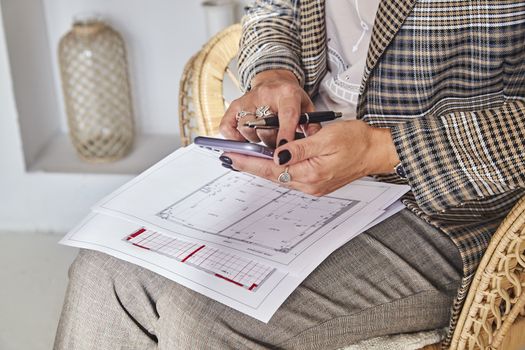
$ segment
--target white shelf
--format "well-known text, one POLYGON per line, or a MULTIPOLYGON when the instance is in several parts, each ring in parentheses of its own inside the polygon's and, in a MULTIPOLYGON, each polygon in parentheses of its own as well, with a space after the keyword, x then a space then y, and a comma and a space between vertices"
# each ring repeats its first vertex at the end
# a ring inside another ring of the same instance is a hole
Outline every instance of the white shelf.
POLYGON ((0 200, 0 229, 16 231, 67 232, 87 214, 94 203, 176 148, 179 141, 177 102, 180 75, 186 62, 206 42, 205 21, 200 1, 131 0, 0 0, 0 158, 3 162, 0 177, 0 191, 4 200, 0 200), (134 151, 126 159, 110 164, 91 164, 80 161, 76 156, 67 135, 67 127, 62 98, 56 53, 59 39, 70 27, 74 14, 96 12, 102 14, 112 26, 121 32, 127 45, 137 137, 134 151))
POLYGON ((67 134, 59 134, 45 147, 28 169, 29 172, 64 173, 118 174, 131 175, 138 174, 175 150, 180 146, 180 142, 176 136, 168 135, 137 135, 133 148, 129 155, 122 159, 111 163, 91 163, 81 160, 76 154, 73 146, 67 134))
POLYGON ((3 18, 3 32, 5 36, 15 99, 18 115, 17 119, 25 169, 27 173, 41 172, 59 174, 137 174, 180 146, 177 100, 179 80, 186 61, 201 48, 206 39, 204 14, 199 1, 184 1, 166 2, 162 1, 122 0, 109 1, 99 0, 0 0, 1 14, 3 18), (67 135, 68 131, 61 88, 57 51, 59 40, 71 27, 71 21, 77 13, 100 13, 109 24, 122 34, 127 50, 136 132, 136 142, 130 155, 124 159, 113 163, 101 164, 84 162, 77 157, 67 135), (192 26, 191 36, 185 30, 192 26))

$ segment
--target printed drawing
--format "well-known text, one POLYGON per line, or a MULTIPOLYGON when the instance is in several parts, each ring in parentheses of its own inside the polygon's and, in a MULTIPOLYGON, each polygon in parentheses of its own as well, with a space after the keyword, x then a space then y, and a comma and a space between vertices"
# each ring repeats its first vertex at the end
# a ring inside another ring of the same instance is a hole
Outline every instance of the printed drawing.
POLYGON ((232 240, 288 254, 299 244, 323 227, 352 208, 358 201, 328 196, 318 198, 272 184, 253 176, 240 175, 231 172, 219 177, 156 214, 160 218, 207 233, 217 235, 232 240))
POLYGON ((124 238, 124 240, 140 248, 148 250, 167 256, 180 262, 186 264, 212 275, 244 288, 250 291, 254 291, 263 284, 275 269, 264 265, 255 261, 226 252, 201 244, 188 242, 150 230, 143 228, 124 238))

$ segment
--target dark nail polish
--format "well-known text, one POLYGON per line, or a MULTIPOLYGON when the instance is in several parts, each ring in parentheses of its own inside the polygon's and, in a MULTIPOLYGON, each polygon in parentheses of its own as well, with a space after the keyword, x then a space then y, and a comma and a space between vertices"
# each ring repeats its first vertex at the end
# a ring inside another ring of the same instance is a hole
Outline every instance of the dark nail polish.
POLYGON ((281 139, 278 144, 278 148, 279 147, 289 142, 285 139, 281 139))
POLYGON ((219 159, 224 163, 232 165, 230 164, 232 164, 232 160, 228 157, 224 156, 220 156, 219 159))
POLYGON ((281 165, 285 164, 290 161, 291 158, 291 154, 289 150, 284 150, 278 153, 279 163, 281 165))

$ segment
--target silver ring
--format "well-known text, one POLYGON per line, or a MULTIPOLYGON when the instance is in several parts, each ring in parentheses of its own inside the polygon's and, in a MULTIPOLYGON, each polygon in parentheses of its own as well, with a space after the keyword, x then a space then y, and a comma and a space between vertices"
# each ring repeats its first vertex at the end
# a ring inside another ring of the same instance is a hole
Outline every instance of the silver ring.
POLYGON ((241 119, 249 115, 256 115, 256 113, 251 112, 242 110, 238 112, 237 111, 236 117, 236 121, 239 122, 240 120, 241 119))
POLYGON ((292 178, 288 171, 289 167, 286 167, 284 171, 279 175, 277 179, 278 181, 279 182, 284 184, 289 182, 292 181, 292 178))
POLYGON ((268 105, 264 105, 256 108, 255 114, 257 118, 263 118, 276 115, 275 114, 275 113, 271 111, 269 106, 268 105))

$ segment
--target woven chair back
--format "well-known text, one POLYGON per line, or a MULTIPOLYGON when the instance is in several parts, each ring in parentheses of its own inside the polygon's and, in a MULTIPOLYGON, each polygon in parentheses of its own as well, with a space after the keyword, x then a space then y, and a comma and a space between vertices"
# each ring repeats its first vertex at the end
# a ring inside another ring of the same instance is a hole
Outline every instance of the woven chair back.
POLYGON ((229 78, 240 92, 239 82, 235 74, 229 67, 232 61, 237 57, 241 28, 240 24, 235 24, 220 32, 208 41, 200 51, 188 61, 185 67, 180 84, 179 101, 179 115, 181 142, 183 146, 187 145, 192 142, 193 138, 198 135, 213 136, 218 134, 220 121, 228 105, 223 92, 225 77, 229 78))

